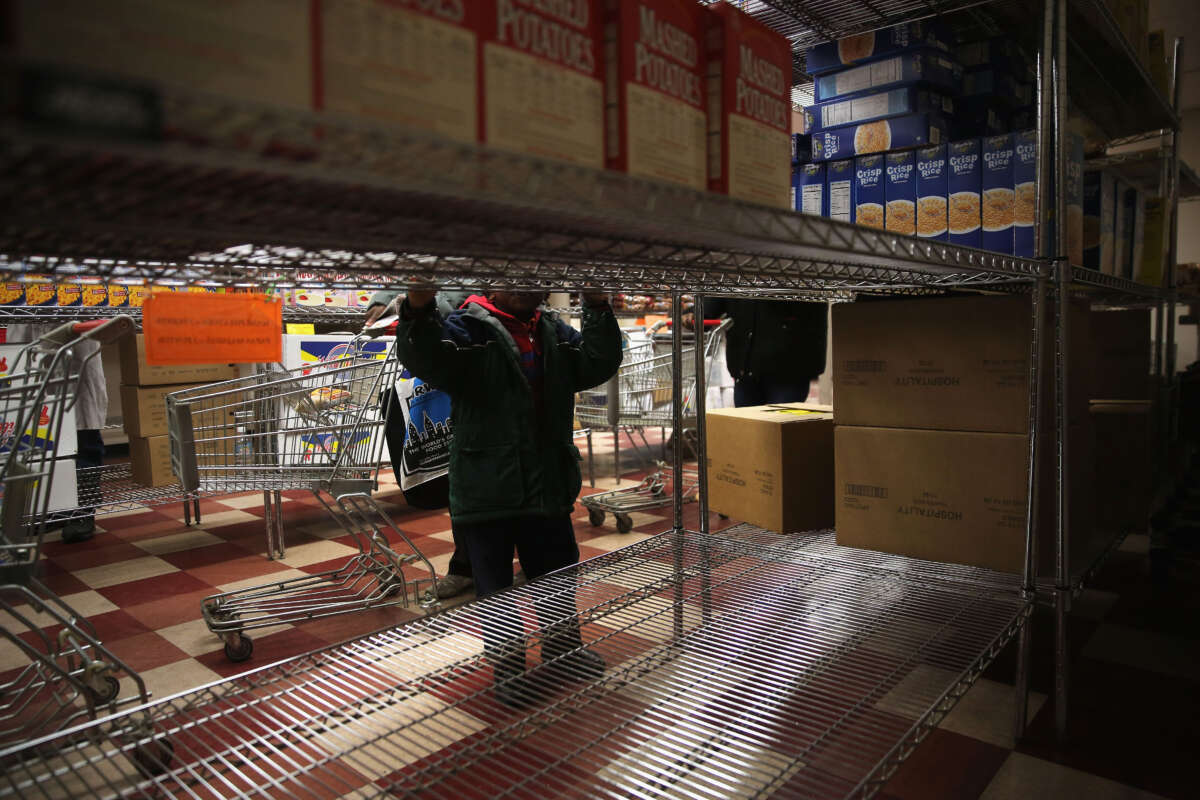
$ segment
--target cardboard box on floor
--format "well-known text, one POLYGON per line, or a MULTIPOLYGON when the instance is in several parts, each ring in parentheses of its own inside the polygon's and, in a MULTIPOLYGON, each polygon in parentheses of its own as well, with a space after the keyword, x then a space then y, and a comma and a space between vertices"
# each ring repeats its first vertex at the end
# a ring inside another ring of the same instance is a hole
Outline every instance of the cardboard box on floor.
POLYGON ((793 403, 768 406, 712 410, 707 413, 707 440, 709 505, 711 509, 737 520, 751 523, 773 531, 789 532, 830 528, 833 523, 833 421, 831 407, 812 404, 793 403))
POLYGON ((1093 376, 1088 399, 1149 401, 1150 395, 1152 360, 1151 315, 1149 309, 1116 309, 1112 310, 1096 310, 1091 313, 1093 376))
MULTIPOLYGON (((1024 560, 1027 483, 1027 436, 1016 434, 837 426, 835 434, 836 535, 839 544, 931 560, 971 565, 1009 572, 1021 572, 1024 560)), ((1072 433, 1071 553, 1087 551, 1092 529, 1090 514, 1090 432, 1081 425, 1072 433)), ((1045 448, 1040 472, 1039 559, 1042 574, 1051 574, 1054 561, 1054 475, 1051 448, 1045 448)))
MULTIPOLYGON (((1028 422, 1028 384, 1031 320, 1028 297, 977 296, 842 304, 834 306, 832 326, 836 424, 1011 433, 1026 433, 1028 422)), ((1086 359, 1072 361, 1070 402, 1073 419, 1086 417, 1090 368, 1086 359)), ((1087 353, 1089 334, 1085 305, 1074 306, 1070 329, 1073 352, 1087 353)), ((1043 392, 1051 391, 1053 369, 1043 371, 1043 392)), ((1048 423, 1051 403, 1043 403, 1044 421, 1048 423)))
POLYGON ((145 486, 154 487, 169 485, 177 481, 171 466, 169 437, 164 435, 145 437, 131 437, 129 443, 132 466, 132 478, 135 483, 145 486))
POLYGON ((144 336, 140 334, 125 337, 120 341, 119 351, 123 384, 137 386, 151 386, 190 383, 210 383, 239 377, 238 367, 234 364, 206 364, 151 366, 146 363, 144 336))

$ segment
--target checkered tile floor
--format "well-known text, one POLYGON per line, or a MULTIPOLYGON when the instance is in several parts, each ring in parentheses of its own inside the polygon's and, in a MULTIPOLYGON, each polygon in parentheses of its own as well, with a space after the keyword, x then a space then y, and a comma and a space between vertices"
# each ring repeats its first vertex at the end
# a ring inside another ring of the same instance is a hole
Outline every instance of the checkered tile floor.
MULTIPOLYGON (((1149 581, 1145 537, 1131 537, 1080 599, 1072 616, 1071 647, 1074 656, 1072 733, 1066 746, 1054 739, 1052 623, 1048 615, 1034 617, 1035 661, 1030 735, 1014 746, 1011 728, 1012 679, 1015 655, 1011 646, 881 792, 889 800, 1052 797, 1097 800, 1196 796, 1188 765, 1200 746, 1200 682, 1199 569, 1179 563, 1167 589, 1149 581)), ((153 695, 163 696, 416 617, 421 610, 394 607, 256 631, 253 660, 231 664, 199 615, 201 600, 210 594, 333 569, 355 551, 354 544, 308 492, 287 492, 283 505, 288 554, 280 561, 267 559, 261 495, 249 494, 202 500, 200 525, 185 527, 181 504, 101 517, 94 540, 67 546, 51 536, 44 549, 43 581, 94 624, 102 641, 141 674, 153 695)), ((440 572, 444 572, 453 548, 448 514, 409 509, 389 475, 384 475, 378 500, 440 572)), ((582 557, 589 558, 659 533, 669 526, 669 507, 634 515, 635 530, 627 535, 589 525, 585 508, 577 506, 575 524, 582 557)), ((586 493, 613 486, 610 435, 595 433, 597 486, 586 493)), ((15 649, 0 647, 0 683, 22 663, 15 649)), ((687 506, 686 524, 697 525, 695 504, 687 506)), ((712 517, 714 529, 731 523, 712 517)))

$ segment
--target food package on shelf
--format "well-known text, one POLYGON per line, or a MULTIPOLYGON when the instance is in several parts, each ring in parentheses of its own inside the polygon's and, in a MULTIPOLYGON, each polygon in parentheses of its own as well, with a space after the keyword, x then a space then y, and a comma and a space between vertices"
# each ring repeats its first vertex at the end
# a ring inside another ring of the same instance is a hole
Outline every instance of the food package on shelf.
POLYGON ((948 134, 948 122, 942 115, 934 113, 918 113, 892 118, 829 129, 813 135, 813 160, 818 161, 911 148, 943 142, 948 134))

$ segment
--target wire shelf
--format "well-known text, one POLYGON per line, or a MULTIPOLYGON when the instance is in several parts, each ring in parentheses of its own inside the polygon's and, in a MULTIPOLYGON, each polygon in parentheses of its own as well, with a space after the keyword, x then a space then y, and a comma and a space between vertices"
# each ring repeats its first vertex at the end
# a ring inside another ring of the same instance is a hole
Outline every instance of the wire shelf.
POLYGON ((785 537, 742 526, 719 535, 664 533, 490 598, 167 698, 110 719, 0 753, 0 793, 29 797, 154 796, 290 797, 316 795, 364 798, 436 790, 451 796, 685 796, 870 797, 945 714, 1025 620, 1031 608, 997 575, 974 570, 950 581, 912 560, 882 562, 835 547, 831 534, 785 537), (536 666, 527 674, 544 699, 522 712, 495 703, 479 636, 480 619, 509 601, 526 610, 538 602, 538 623, 526 612, 526 634, 532 642, 552 636, 555 626, 574 618, 581 622, 586 649, 604 657, 609 667, 599 679, 553 678, 556 662, 536 666), (166 741, 174 753, 168 765, 161 762, 166 741))
MULTIPOLYGON (((1085 166, 1090 169, 1106 169, 1116 172, 1121 178, 1142 190, 1155 195, 1159 193, 1160 178, 1164 161, 1170 158, 1171 151, 1169 147, 1155 147, 1157 148, 1108 155, 1087 160, 1085 166)), ((1200 178, 1190 166, 1180 160, 1179 200, 1184 201, 1200 199, 1200 178)))
MULTIPOLYGON (((120 315, 131 316, 140 323, 142 309, 138 307, 112 307, 100 305, 90 306, 0 306, 0 324, 43 323, 98 319, 105 319, 120 315)), ((359 328, 364 320, 366 308, 290 306, 284 305, 282 315, 284 322, 324 324, 345 322, 359 328)))
POLYGON ((1165 297, 1164 291, 1160 288, 1082 267, 1072 267, 1072 287, 1078 291, 1087 292, 1093 301, 1126 304, 1137 302, 1157 303, 1165 297))
POLYGON ((52 511, 50 516, 59 521, 77 518, 132 511, 199 498, 203 493, 186 494, 178 483, 155 487, 149 487, 133 482, 131 465, 127 462, 77 470, 78 500, 79 506, 74 509, 52 511))

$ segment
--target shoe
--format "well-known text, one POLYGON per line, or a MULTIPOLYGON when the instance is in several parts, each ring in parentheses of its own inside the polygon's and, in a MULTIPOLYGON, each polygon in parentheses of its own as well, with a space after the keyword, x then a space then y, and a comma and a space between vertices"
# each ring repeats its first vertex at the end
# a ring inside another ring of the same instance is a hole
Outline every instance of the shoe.
POLYGON ((566 655, 554 660, 552 655, 543 654, 543 663, 546 663, 546 669, 562 680, 569 681, 591 681, 599 679, 604 673, 606 666, 604 659, 598 654, 585 649, 579 649, 570 652, 566 655))
POLYGON ((62 531, 62 542, 70 544, 81 543, 93 538, 95 534, 94 516, 90 516, 68 520, 64 525, 62 531))
POLYGON ((513 584, 515 586, 519 586, 525 584, 528 580, 525 571, 522 569, 515 574, 513 584))
POLYGON ((522 674, 499 683, 494 686, 494 695, 497 700, 510 708, 518 710, 526 708, 535 703, 539 698, 539 693, 527 674, 522 674))
POLYGON ((445 599, 459 595, 474 587, 473 579, 468 576, 449 574, 437 580, 435 586, 435 594, 438 599, 445 599))

